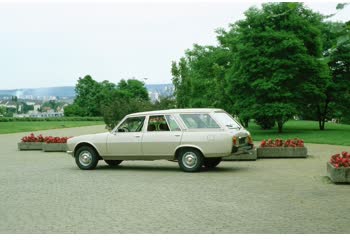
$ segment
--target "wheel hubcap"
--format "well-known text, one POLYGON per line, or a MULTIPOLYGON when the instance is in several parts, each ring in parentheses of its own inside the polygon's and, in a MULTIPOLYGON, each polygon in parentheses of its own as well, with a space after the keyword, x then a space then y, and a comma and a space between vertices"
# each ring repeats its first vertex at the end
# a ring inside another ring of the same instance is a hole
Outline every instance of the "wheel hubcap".
POLYGON ((192 152, 188 152, 183 155, 182 160, 183 164, 188 168, 192 168, 196 165, 198 160, 196 154, 195 154, 192 152))
POLYGON ((87 166, 91 164, 92 160, 92 156, 90 152, 86 151, 82 151, 79 155, 79 161, 83 166, 87 166))

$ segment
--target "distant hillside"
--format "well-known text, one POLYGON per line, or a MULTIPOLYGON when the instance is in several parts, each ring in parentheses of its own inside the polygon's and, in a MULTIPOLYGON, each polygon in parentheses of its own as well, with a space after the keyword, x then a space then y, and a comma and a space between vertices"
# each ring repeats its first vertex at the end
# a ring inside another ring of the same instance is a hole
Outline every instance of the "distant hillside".
POLYGON ((75 92, 74 87, 68 86, 64 86, 66 87, 60 87, 40 88, 35 88, 31 89, 27 88, 23 89, 3 90, 0 90, 0 96, 35 96, 39 97, 50 96, 67 97, 71 97, 75 96, 75 92))
MULTIPOLYGON (((64 87, 60 87, 38 88, 32 88, 34 89, 26 88, 22 89, 4 90, 0 90, 0 96, 29 96, 42 97, 46 96, 67 97, 74 97, 75 93, 74 86, 66 86, 64 87)), ((155 92, 161 95, 167 95, 172 93, 173 91, 173 85, 171 84, 146 84, 146 88, 147 88, 149 92, 155 93, 155 92)))
POLYGON ((148 91, 154 93, 158 93, 160 95, 169 95, 173 93, 174 92, 174 88, 173 84, 146 84, 146 87, 148 91))

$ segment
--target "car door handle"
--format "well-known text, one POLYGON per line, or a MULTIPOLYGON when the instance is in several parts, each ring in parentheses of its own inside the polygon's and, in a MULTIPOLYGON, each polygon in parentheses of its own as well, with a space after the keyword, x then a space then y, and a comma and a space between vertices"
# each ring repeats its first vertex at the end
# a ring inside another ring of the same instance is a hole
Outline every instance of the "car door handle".
POLYGON ((140 135, 136 135, 135 138, 140 138, 141 136, 140 135))
POLYGON ((176 138, 177 137, 181 136, 181 134, 175 134, 176 138))

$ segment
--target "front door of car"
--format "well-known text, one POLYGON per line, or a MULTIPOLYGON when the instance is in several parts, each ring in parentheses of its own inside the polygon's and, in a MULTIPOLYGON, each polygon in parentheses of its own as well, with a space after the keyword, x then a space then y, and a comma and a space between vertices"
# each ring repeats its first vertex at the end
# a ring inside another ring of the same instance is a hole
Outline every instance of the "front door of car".
POLYGON ((162 157, 173 156, 176 148, 181 142, 182 132, 174 117, 170 115, 159 115, 155 116, 149 116, 147 127, 142 139, 142 152, 145 157, 150 156, 148 157, 154 156, 154 158, 158 157, 162 157))
MULTIPOLYGON (((141 141, 143 132, 142 131, 143 126, 145 121, 145 116, 141 117, 132 117, 125 119, 115 132, 109 134, 107 141, 107 148, 108 156, 111 157, 115 156, 124 157, 124 159, 131 159, 139 157, 137 156, 142 156, 141 141)), ((119 159, 118 157, 114 159, 119 159)))

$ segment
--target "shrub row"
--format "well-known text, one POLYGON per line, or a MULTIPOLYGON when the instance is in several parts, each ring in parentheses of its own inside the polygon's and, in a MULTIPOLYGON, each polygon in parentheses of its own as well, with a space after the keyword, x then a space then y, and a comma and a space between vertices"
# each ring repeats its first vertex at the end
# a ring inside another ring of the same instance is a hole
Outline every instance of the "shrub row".
POLYGON ((64 117, 46 118, 36 118, 26 117, 22 118, 4 117, 0 117, 0 122, 29 122, 33 121, 33 122, 52 121, 103 121, 103 118, 101 117, 64 117))

